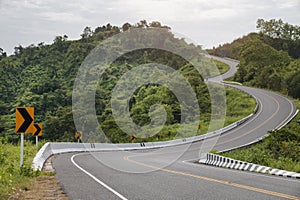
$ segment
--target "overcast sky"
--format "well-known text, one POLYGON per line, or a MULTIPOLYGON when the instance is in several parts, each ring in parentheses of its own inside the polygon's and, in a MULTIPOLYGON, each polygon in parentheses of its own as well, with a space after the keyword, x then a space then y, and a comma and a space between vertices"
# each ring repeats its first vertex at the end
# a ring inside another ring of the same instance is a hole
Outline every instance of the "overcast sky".
POLYGON ((94 28, 110 23, 113 25, 121 26, 126 22, 134 24, 145 18, 146 22, 159 21, 163 24, 170 26, 173 31, 184 35, 196 43, 202 45, 207 48, 228 42, 250 32, 256 31, 256 22, 257 18, 272 19, 270 18, 282 19, 286 22, 296 25, 300 25, 300 0, 106 0, 25 0, 0 0, 0 47, 10 54, 14 51, 14 47, 19 45, 26 46, 33 44, 38 44, 39 42, 52 43, 55 36, 68 34, 69 39, 79 39, 84 27, 88 26, 94 28))

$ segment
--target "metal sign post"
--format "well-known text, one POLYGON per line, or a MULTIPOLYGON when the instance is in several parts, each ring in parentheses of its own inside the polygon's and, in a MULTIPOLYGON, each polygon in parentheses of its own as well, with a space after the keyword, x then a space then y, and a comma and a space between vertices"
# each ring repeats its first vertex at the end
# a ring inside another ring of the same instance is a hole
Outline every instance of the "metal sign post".
POLYGON ((20 153, 20 167, 21 169, 23 165, 24 147, 24 134, 27 134, 32 133, 33 136, 36 136, 36 148, 38 151, 38 136, 42 136, 42 124, 34 124, 34 108, 32 107, 17 107, 16 110, 16 133, 20 133, 21 134, 20 153))
POLYGON ((202 129, 202 125, 198 124, 200 125, 198 125, 197 134, 199 133, 200 129, 202 129))
POLYGON ((36 136, 36 149, 38 152, 38 136, 36 136))
POLYGON ((24 133, 21 133, 21 137, 20 152, 20 167, 21 169, 23 165, 23 161, 24 147, 24 133))

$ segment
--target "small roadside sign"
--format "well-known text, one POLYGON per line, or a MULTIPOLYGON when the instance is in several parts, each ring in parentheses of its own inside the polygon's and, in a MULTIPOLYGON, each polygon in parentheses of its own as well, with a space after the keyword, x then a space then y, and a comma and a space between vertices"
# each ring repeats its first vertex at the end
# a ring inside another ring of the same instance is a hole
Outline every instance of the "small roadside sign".
POLYGON ((75 136, 76 140, 79 142, 79 140, 82 140, 82 132, 76 131, 75 136))
POLYGON ((16 133, 26 133, 24 134, 34 133, 36 129, 36 128, 34 125, 34 108, 32 107, 17 107, 16 110, 16 133))
POLYGON ((34 124, 34 125, 36 129, 34 133, 33 132, 32 136, 42 136, 42 124, 34 124))
POLYGON ((16 128, 16 133, 20 133, 21 137, 20 148, 20 166, 21 170, 23 166, 24 146, 24 134, 34 133, 36 129, 36 128, 34 125, 34 108, 32 107, 17 107, 16 110, 16 128))
POLYGON ((131 134, 130 137, 130 141, 133 142, 136 140, 136 136, 131 134))

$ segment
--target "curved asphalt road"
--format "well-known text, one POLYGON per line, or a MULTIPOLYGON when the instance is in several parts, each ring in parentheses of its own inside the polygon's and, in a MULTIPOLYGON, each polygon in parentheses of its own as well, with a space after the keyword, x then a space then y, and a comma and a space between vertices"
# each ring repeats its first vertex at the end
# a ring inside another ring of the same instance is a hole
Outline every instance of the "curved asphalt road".
MULTIPOLYGON (((70 199, 184 199, 300 199, 300 184, 299 180, 277 177, 269 175, 246 172, 195 164, 190 161, 199 159, 199 152, 203 147, 215 138, 209 140, 197 142, 189 145, 182 145, 165 148, 163 152, 152 150, 106 152, 97 152, 92 155, 88 153, 81 153, 77 154, 71 153, 59 155, 53 161, 54 166, 57 173, 56 175, 70 199), (171 160, 176 158, 181 150, 185 153, 174 162, 171 160), (159 168, 163 165, 167 167, 159 168), (108 162, 110 166, 106 166, 108 162)), ((291 116, 295 112, 295 108, 292 102, 286 98, 275 93, 257 89, 239 86, 234 86, 256 97, 259 103, 259 108, 256 115, 251 119, 239 127, 219 137, 213 149, 224 150, 236 147, 253 141, 265 135, 267 131, 278 127, 291 116)), ((231 66, 230 71, 222 76, 228 77, 235 73, 236 62, 229 60, 221 60, 231 66)))

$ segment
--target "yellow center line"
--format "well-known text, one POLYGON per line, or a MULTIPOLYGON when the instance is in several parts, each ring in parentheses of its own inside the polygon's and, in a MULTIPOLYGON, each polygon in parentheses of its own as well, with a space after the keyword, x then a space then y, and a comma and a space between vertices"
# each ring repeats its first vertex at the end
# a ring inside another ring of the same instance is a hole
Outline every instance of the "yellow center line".
MULTIPOLYGON (((199 179, 217 183, 221 184, 235 187, 261 193, 293 200, 300 200, 300 198, 299 197, 286 194, 268 190, 263 189, 249 186, 231 182, 226 181, 207 177, 188 173, 179 171, 162 168, 157 167, 155 166, 140 162, 130 159, 130 157, 141 157, 146 155, 131 155, 133 156, 124 156, 123 159, 129 162, 142 166, 157 170, 175 174, 199 179)), ((255 130, 259 128, 265 124, 269 121, 279 112, 280 106, 279 102, 276 99, 269 95, 265 94, 262 94, 268 96, 272 98, 276 103, 277 104, 277 108, 275 112, 265 121, 255 128, 241 135, 229 140, 227 140, 221 143, 217 143, 219 144, 217 145, 227 143, 238 139, 244 136, 249 134, 255 130)), ((177 151, 171 151, 173 152, 157 153, 148 153, 147 155, 152 155, 173 153, 177 151)), ((195 150, 199 148, 194 148, 196 149, 190 149, 189 151, 195 150)))
MULTIPOLYGON (((276 99, 269 95, 265 94, 262 93, 262 94, 270 97, 275 101, 277 105, 277 109, 276 110, 268 119, 258 126, 245 133, 231 139, 227 140, 226 140, 223 142, 218 143, 215 145, 219 145, 228 143, 238 139, 249 134, 255 130, 259 128, 265 124, 273 118, 279 111, 280 107, 279 103, 276 99)), ((156 155, 172 153, 180 152, 182 151, 178 150, 176 151, 166 152, 154 153, 156 152, 151 153, 147 153, 147 155, 151 154, 156 155)), ((202 147, 197 147, 195 148, 191 148, 186 151, 189 151, 200 150, 201 148, 202 147)), ((206 139, 206 141, 212 140, 215 138, 209 138, 211 139, 206 139)), ((141 155, 139 156, 143 156, 145 155, 141 155)))
POLYGON ((289 199, 296 200, 300 200, 300 198, 298 197, 286 194, 268 190, 263 189, 249 186, 235 183, 217 179, 207 177, 193 174, 188 173, 179 171, 162 168, 136 161, 129 158, 130 157, 136 157, 134 156, 124 156, 123 159, 129 162, 142 166, 147 167, 152 169, 166 172, 184 176, 191 177, 203 180, 217 183, 221 184, 235 187, 248 190, 266 194, 270 195, 284 198, 289 199))
POLYGON ((215 145, 219 145, 231 142, 240 138, 247 135, 261 127, 271 120, 275 115, 279 112, 280 106, 279 102, 274 98, 272 96, 265 94, 262 93, 263 95, 271 97, 276 103, 277 104, 277 108, 275 112, 266 120, 256 127, 255 128, 248 131, 247 132, 240 135, 234 138, 227 140, 223 142, 218 143, 215 145))

